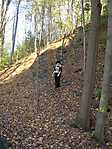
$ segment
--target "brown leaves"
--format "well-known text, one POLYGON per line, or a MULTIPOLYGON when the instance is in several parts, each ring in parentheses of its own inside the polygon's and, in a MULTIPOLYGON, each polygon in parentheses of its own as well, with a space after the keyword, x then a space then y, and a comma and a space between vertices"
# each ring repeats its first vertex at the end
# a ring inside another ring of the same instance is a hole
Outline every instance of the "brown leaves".
MULTIPOLYGON (((64 83, 61 83, 62 87, 55 90, 53 81, 51 78, 52 70, 51 68, 53 67, 50 62, 49 58, 51 59, 56 52, 53 52, 51 57, 46 54, 42 56, 43 60, 41 58, 39 68, 42 76, 40 76, 39 81, 39 85, 38 89, 39 93, 38 95, 35 91, 35 84, 34 86, 35 79, 32 72, 36 72, 36 62, 32 63, 32 66, 29 70, 25 71, 26 70, 22 69, 27 67, 28 69, 31 64, 27 59, 24 61, 24 67, 19 67, 23 70, 22 72, 17 69, 17 74, 12 81, 0 85, 0 131, 1 135, 4 135, 8 137, 10 141, 13 145, 13 149, 17 148, 20 149, 95 149, 96 145, 95 140, 91 139, 89 134, 82 131, 76 128, 71 128, 69 125, 70 121, 72 120, 79 110, 79 102, 81 90, 81 76, 80 72, 75 73, 81 63, 80 54, 81 56, 81 49, 77 49, 74 56, 71 57, 67 52, 66 62, 63 67, 63 77, 64 83), (47 73, 46 77, 43 77, 45 73, 47 73), (44 70, 49 69, 46 71, 44 70), (18 73, 21 72, 21 74, 18 73)), ((111 148, 111 141, 106 145, 111 148)), ((14 71, 11 68, 8 73, 10 79, 9 73, 14 71)), ((111 131, 111 126, 108 135, 112 136, 110 133, 111 131)), ((4 79, 7 75, 1 77, 4 79)), ((33 62, 33 58, 29 59, 33 62)), ((71 51, 67 49, 69 52, 71 51)))

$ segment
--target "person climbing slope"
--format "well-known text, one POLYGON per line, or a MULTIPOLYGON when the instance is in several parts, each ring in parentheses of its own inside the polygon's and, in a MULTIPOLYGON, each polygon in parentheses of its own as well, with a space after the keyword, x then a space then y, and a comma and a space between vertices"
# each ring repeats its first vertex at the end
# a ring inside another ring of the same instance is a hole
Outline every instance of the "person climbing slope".
POLYGON ((55 88, 61 87, 60 86, 60 80, 62 72, 62 66, 60 62, 61 61, 57 61, 54 68, 53 75, 53 76, 55 80, 55 88))

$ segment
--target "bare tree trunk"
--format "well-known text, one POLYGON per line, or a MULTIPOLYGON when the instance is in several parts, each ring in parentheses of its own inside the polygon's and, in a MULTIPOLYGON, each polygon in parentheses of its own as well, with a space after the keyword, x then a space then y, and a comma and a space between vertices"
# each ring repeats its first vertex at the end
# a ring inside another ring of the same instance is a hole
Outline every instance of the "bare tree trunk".
POLYGON ((0 61, 1 63, 1 59, 3 55, 4 43, 4 33, 0 33, 0 61))
POLYGON ((73 6, 74 4, 74 0, 72 0, 71 3, 71 15, 72 27, 72 31, 74 27, 74 22, 73 24, 74 21, 74 17, 73 19, 74 15, 74 10, 73 6))
POLYGON ((84 54, 83 67, 83 74, 85 72, 86 66, 86 38, 85 25, 85 20, 84 7, 84 0, 81 0, 82 14, 82 20, 83 34, 83 48, 84 54))
POLYGON ((49 12, 49 17, 48 30, 48 41, 51 41, 51 33, 52 21, 51 8, 52 10, 51 5, 49 5, 48 14, 49 12))
POLYGON ((38 111, 39 109, 39 103, 40 93, 40 89, 39 74, 39 61, 40 49, 38 48, 37 50, 37 41, 38 37, 37 39, 38 33, 38 20, 39 22, 38 17, 38 12, 35 12, 34 20, 34 24, 35 28, 34 27, 35 37, 35 43, 34 41, 35 47, 35 51, 37 55, 35 62, 36 63, 34 68, 33 69, 32 74, 33 72, 34 81, 33 85, 34 83, 34 100, 35 106, 37 109, 38 111))
POLYGON ((68 0, 67 3, 68 7, 67 5, 67 14, 69 17, 70 13, 70 0, 68 0))
POLYGON ((17 6, 16 11, 16 15, 14 21, 13 28, 12 41, 12 47, 10 60, 10 64, 12 64, 12 62, 14 51, 16 38, 16 35, 18 22, 19 8, 21 0, 19 0, 17 6))
POLYGON ((36 53, 37 51, 37 36, 38 32, 37 19, 37 12, 35 12, 34 19, 34 28, 35 40, 34 44, 35 50, 36 53))
POLYGON ((94 89, 95 81, 95 74, 96 56, 96 52, 98 48, 98 44, 99 26, 100 15, 101 9, 100 0, 91 0, 91 7, 92 5, 91 14, 91 26, 89 36, 88 46, 87 57, 87 64, 84 76, 84 83, 83 92, 80 105, 80 110, 78 120, 78 125, 83 128, 86 129, 90 128, 89 127, 89 124, 90 108, 92 101, 92 97, 94 89))
POLYGON ((104 142, 104 125, 106 121, 106 115, 108 107, 108 102, 110 98, 111 89, 112 67, 112 0, 108 0, 108 26, 107 41, 106 52, 105 59, 105 63, 103 79, 102 88, 100 103, 99 108, 99 112, 97 113, 96 122, 95 131, 95 135, 96 139, 100 142, 104 142))
POLYGON ((0 11, 1 11, 0 18, 0 62, 3 54, 3 50, 4 42, 3 43, 4 39, 4 34, 3 30, 5 30, 3 28, 4 24, 3 26, 4 23, 3 18, 4 20, 3 16, 4 8, 4 1, 2 0, 1 8, 0 11))
POLYGON ((43 46, 43 39, 44 29, 44 25, 45 11, 45 0, 44 1, 44 5, 43 3, 42 8, 41 21, 41 26, 40 39, 39 45, 40 47, 43 46))
POLYGON ((1 63, 2 54, 3 56, 4 45, 5 31, 7 20, 6 16, 7 14, 8 9, 11 2, 11 0, 4 0, 6 1, 2 0, 1 0, 0 11, 0 61, 1 63))

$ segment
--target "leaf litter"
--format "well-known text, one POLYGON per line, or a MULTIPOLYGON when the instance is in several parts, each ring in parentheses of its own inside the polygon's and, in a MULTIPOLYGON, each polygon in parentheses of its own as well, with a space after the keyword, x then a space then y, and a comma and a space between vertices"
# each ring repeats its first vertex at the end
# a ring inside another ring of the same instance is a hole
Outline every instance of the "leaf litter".
MULTIPOLYGON (((47 73, 47 77, 40 77, 39 80, 36 82, 37 76, 33 76, 33 74, 37 75, 37 61, 35 56, 33 54, 29 59, 25 59, 16 70, 17 74, 13 70, 17 66, 12 66, 10 73, 10 67, 5 73, 1 72, 0 81, 1 79, 0 90, 0 136, 6 136, 8 141, 12 144, 12 149, 93 149, 97 148, 97 144, 94 139, 92 139, 89 133, 77 128, 72 128, 69 124, 75 117, 79 110, 79 101, 81 94, 81 83, 82 81, 81 76, 81 72, 75 72, 81 66, 82 60, 82 48, 74 49, 66 49, 68 50, 65 56, 66 62, 63 66, 62 85, 59 89, 54 89, 54 85, 53 78, 51 78, 53 65, 55 61, 56 50, 51 49, 56 48, 56 44, 53 48, 53 46, 46 50, 51 52, 44 51, 43 56, 45 53, 45 59, 42 60, 40 55, 41 60, 38 68, 41 72, 41 76, 47 73), (36 93, 36 86, 39 89, 36 93), (76 54, 71 54, 70 51, 71 51, 76 54), (66 84, 67 80, 70 83, 66 84), (45 71, 47 67, 48 71, 45 71), (35 82, 38 83, 40 84, 35 84, 35 82)), ((110 149, 112 148, 112 127, 109 122, 109 129, 107 133, 107 148, 110 149)), ((98 87, 101 81, 101 76, 97 76, 98 87)), ((101 67, 101 61, 97 67, 101 67)), ((97 60, 99 61, 102 59, 100 58, 97 60)))

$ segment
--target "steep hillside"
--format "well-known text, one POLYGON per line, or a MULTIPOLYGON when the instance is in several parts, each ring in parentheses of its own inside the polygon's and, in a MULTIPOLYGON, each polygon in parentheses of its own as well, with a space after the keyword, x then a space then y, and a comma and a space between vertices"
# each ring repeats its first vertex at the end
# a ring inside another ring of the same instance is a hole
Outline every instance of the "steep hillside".
MULTIPOLYGON (((62 41, 57 42, 50 45, 45 49, 41 52, 39 57, 34 53, 30 56, 18 62, 11 67, 4 70, 0 72, 0 81, 1 79, 0 88, 0 131, 1 137, 5 136, 12 145, 12 149, 94 149, 98 146, 94 139, 92 139, 90 133, 77 128, 73 128, 69 125, 77 113, 79 109, 79 101, 81 94, 81 86, 82 82, 81 69, 83 58, 83 53, 82 49, 81 40, 76 41, 76 37, 74 33, 71 39, 71 43, 68 44, 68 36, 66 41, 65 48, 61 49, 62 41), (61 80, 61 86, 58 90, 54 88, 54 82, 52 76, 53 66, 56 60, 60 58, 61 51, 63 54, 63 72, 61 80)), ((104 52, 103 46, 100 46, 98 54, 97 63, 97 87, 99 87, 101 83, 102 70, 103 66, 104 52)), ((108 149, 112 149, 112 128, 111 123, 107 123, 108 128, 106 140, 107 144, 106 145, 108 149)))

